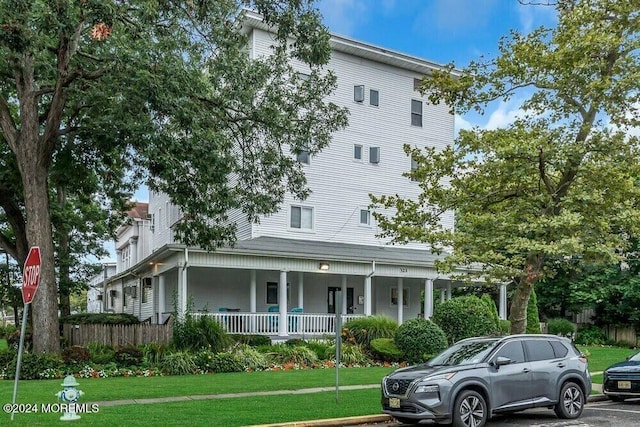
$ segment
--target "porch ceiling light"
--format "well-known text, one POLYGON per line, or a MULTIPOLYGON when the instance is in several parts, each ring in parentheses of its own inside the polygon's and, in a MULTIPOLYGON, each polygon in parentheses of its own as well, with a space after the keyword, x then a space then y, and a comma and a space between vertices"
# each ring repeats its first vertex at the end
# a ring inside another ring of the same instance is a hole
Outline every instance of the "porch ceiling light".
POLYGON ((329 269, 329 263, 327 262, 320 262, 319 265, 319 270, 324 271, 328 271, 329 269))

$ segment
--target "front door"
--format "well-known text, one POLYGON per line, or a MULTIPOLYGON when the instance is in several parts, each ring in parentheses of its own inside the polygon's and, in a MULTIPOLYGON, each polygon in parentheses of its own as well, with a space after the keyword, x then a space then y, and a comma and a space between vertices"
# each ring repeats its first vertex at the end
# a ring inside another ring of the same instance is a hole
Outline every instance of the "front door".
MULTIPOLYGON (((328 287, 328 313, 336 313, 336 299, 339 295, 341 298, 341 287, 328 287)), ((354 307, 354 291, 352 287, 347 287, 347 314, 352 314, 354 307)))

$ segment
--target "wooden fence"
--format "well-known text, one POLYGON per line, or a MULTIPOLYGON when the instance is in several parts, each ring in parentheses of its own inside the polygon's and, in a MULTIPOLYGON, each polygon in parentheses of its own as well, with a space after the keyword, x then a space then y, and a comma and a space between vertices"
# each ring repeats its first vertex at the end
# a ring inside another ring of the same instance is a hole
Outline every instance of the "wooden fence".
POLYGON ((612 327, 608 327, 604 329, 608 338, 619 343, 621 342, 633 344, 637 347, 640 345, 640 338, 636 330, 632 327, 626 327, 620 328, 612 327))
POLYGON ((171 341, 173 333, 173 323, 169 321, 166 325, 160 324, 149 324, 143 323, 139 324, 127 325, 93 324, 63 324, 63 335, 69 345, 77 345, 86 346, 90 343, 95 342, 116 347, 121 346, 135 345, 153 343, 166 344, 171 341))

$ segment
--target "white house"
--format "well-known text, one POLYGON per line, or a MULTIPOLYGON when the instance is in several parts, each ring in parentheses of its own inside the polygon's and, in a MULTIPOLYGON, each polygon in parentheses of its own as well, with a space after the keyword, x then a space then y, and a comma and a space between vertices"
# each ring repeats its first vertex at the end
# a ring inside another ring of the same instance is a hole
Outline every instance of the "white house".
MULTIPOLYGON (((278 213, 262 218, 258 224, 249 222, 240 214, 233 217, 239 227, 235 248, 221 248, 212 253, 178 244, 173 239, 172 225, 180 219, 180 211, 162 194, 150 194, 147 216, 141 216, 119 230, 117 245, 117 270, 105 287, 106 308, 133 314, 144 320, 163 323, 169 313, 190 311, 215 316, 233 333, 262 333, 281 336, 331 333, 336 310, 340 309, 345 317, 376 314, 388 316, 399 321, 417 317, 422 310, 427 318, 432 315, 434 290, 439 290, 442 298, 451 292, 451 282, 437 273, 434 267, 435 255, 424 245, 393 246, 375 236, 380 232, 369 210, 369 194, 395 194, 417 198, 419 191, 418 184, 401 175, 411 169, 412 161, 403 153, 403 145, 446 147, 454 142, 454 119, 445 105, 431 105, 416 89, 420 79, 440 66, 422 59, 333 34, 331 39, 332 57, 328 66, 336 74, 338 85, 330 100, 350 110, 349 127, 334 134, 332 144, 316 157, 300 156, 312 194, 304 201, 287 198, 278 213), (422 291, 426 296, 421 306, 422 291)), ((267 55, 272 42, 271 35, 258 16, 249 13, 246 24, 251 40, 250 56, 267 55)), ((502 286, 500 312, 504 319, 506 312, 506 293, 502 286)), ((453 213, 448 213, 443 220, 446 226, 453 227, 453 213)))
POLYGON ((106 311, 104 295, 105 295, 106 280, 110 277, 116 274, 116 263, 103 263, 101 272, 95 276, 91 278, 88 284, 87 299, 87 312, 92 313, 101 313, 106 311))

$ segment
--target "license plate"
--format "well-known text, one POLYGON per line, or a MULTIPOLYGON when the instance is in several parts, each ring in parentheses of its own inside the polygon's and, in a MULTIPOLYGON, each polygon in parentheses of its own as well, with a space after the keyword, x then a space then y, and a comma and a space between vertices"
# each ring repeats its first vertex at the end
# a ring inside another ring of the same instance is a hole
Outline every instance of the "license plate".
POLYGON ((392 408, 400 408, 400 399, 398 398, 389 398, 389 406, 392 408))
POLYGON ((618 381, 618 389, 631 389, 631 382, 629 381, 618 381))

